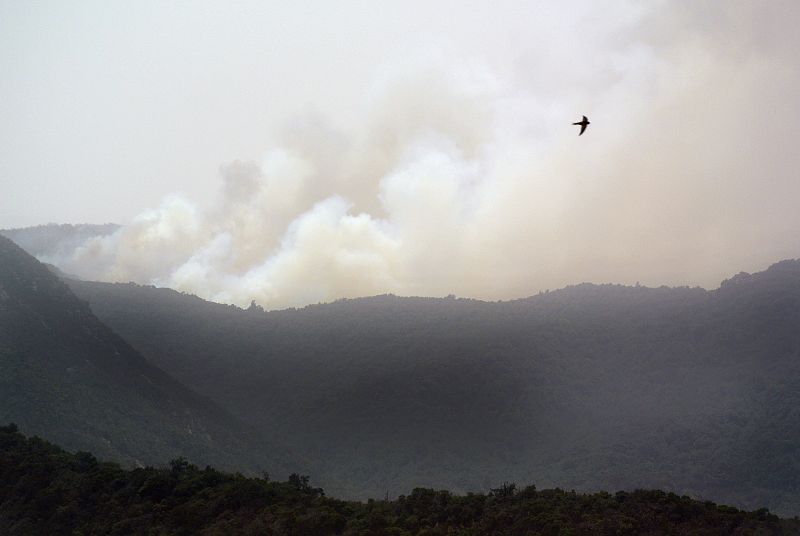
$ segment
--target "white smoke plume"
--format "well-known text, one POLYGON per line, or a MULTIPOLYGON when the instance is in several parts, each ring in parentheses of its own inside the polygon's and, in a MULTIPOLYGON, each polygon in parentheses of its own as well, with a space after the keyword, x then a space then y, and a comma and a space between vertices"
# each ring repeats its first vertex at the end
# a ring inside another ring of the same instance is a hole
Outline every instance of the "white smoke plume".
POLYGON ((549 61, 546 50, 517 58, 514 69, 436 57, 389 72, 369 92, 366 119, 349 129, 338 129, 310 114, 285 127, 261 162, 234 162, 221 168, 222 184, 216 204, 202 208, 183 196, 172 196, 110 236, 93 238, 66 258, 50 259, 67 272, 98 281, 130 281, 171 287, 217 301, 245 305, 252 300, 269 309, 382 293, 507 299, 583 281, 712 286, 735 271, 760 269, 782 258, 800 256, 800 152, 794 148, 800 111, 800 39, 793 25, 800 9, 794 2, 677 3, 651 5, 632 20, 622 21, 588 37, 598 49, 596 64, 583 71, 549 61), (588 114, 593 124, 580 139, 571 123, 588 114))

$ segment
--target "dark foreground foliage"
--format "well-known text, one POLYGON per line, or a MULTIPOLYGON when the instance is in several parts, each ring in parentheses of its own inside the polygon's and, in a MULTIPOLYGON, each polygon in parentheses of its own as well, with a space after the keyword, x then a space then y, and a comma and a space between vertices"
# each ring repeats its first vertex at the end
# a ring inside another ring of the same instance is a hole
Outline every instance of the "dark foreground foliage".
POLYGON ((140 468, 126 471, 116 464, 99 462, 87 452, 71 454, 39 438, 26 438, 12 425, 0 427, 0 533, 7 535, 73 534, 280 535, 396 535, 419 534, 433 535, 696 534, 800 534, 798 520, 782 520, 765 510, 749 512, 657 491, 581 494, 559 490, 537 490, 532 486, 519 490, 511 483, 486 494, 453 495, 446 491, 417 488, 411 494, 392 501, 351 502, 326 497, 321 489, 310 486, 307 477, 292 475, 287 482, 273 482, 266 478, 247 478, 239 474, 227 474, 208 467, 202 470, 183 459, 173 460, 167 468, 140 468))

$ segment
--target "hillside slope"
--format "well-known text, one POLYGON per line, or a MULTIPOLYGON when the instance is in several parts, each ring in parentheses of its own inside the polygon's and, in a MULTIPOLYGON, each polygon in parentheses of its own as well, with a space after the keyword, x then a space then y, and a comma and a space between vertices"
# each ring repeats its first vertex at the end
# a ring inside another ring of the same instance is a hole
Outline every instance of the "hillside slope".
POLYGON ((183 455, 199 463, 213 463, 220 466, 255 471, 274 463, 269 450, 261 450, 254 434, 207 398, 199 396, 144 358, 113 331, 95 317, 87 303, 76 298, 70 289, 44 266, 5 237, 0 239, 0 422, 15 421, 25 433, 38 434, 73 449, 91 450, 104 457, 134 464, 152 463, 183 455))
POLYGON ((269 430, 314 462, 308 469, 327 489, 341 496, 382 496, 387 489, 399 494, 416 486, 443 486, 459 491, 487 489, 488 484, 505 479, 586 490, 656 487, 753 508, 765 505, 783 514, 800 514, 800 335, 800 261, 784 261, 757 275, 739 274, 712 292, 697 288, 654 288, 583 284, 513 302, 489 303, 475 300, 377 297, 275 312, 219 305, 170 290, 128 284, 70 283, 77 294, 90 302, 93 310, 154 362, 260 430, 269 430))

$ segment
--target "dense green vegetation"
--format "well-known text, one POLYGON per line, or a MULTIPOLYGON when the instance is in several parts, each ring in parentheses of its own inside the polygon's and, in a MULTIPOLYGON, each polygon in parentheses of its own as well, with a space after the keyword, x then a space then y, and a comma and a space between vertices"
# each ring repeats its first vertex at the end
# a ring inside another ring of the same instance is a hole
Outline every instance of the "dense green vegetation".
POLYGON ((242 420, 288 444, 299 459, 294 465, 336 496, 352 498, 407 493, 416 486, 445 487, 456 492, 485 491, 496 480, 534 481, 545 487, 566 487, 581 490, 657 488, 749 508, 768 507, 787 516, 800 513, 800 318, 800 261, 784 261, 757 275, 739 274, 712 292, 697 288, 654 288, 583 284, 513 302, 491 303, 472 300, 381 296, 271 313, 216 304, 170 290, 127 284, 69 283, 78 295, 90 302, 93 311, 147 357, 188 386, 207 395, 242 420))
POLYGON ((454 495, 449 492, 420 488, 391 501, 352 502, 327 498, 321 489, 310 486, 308 478, 294 474, 284 483, 223 473, 209 467, 200 469, 181 458, 172 460, 168 467, 125 470, 112 463, 103 463, 87 452, 68 453, 39 438, 25 438, 13 425, 0 427, 0 533, 8 535, 132 535, 137 534, 184 535, 412 535, 563 535, 567 534, 652 535, 800 534, 800 521, 779 519, 765 509, 749 512, 657 491, 581 494, 559 490, 538 490, 532 486, 517 490, 513 484, 505 484, 487 494, 454 495))
POLYGON ((0 237, 0 422, 15 421, 25 433, 39 434, 73 449, 90 450, 103 457, 135 465, 153 463, 179 456, 186 456, 195 461, 257 473, 260 469, 279 470, 277 450, 264 446, 260 438, 211 401, 191 391, 145 359, 125 341, 95 317, 86 303, 78 299, 63 282, 35 259, 4 237, 0 237))

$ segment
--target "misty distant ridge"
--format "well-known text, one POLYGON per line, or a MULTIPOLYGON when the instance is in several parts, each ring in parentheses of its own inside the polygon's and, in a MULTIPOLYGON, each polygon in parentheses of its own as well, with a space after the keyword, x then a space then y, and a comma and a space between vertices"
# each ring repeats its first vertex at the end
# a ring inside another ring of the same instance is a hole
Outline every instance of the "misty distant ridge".
MULTIPOLYGON (((115 223, 95 224, 63 224, 49 223, 41 225, 20 228, 0 229, 0 235, 8 237, 30 254, 45 262, 49 262, 53 258, 73 250, 90 238, 108 236, 119 230, 121 226, 115 223)), ((557 292, 567 293, 578 292, 587 292, 591 294, 594 287, 604 290, 630 288, 657 290, 670 289, 690 289, 694 291, 706 291, 702 286, 670 286, 650 287, 642 285, 630 285, 610 283, 581 282, 558 289, 548 289, 529 296, 506 300, 496 300, 495 303, 504 303, 530 299, 557 292)), ((748 281, 757 273, 776 273, 782 271, 795 271, 800 259, 786 259, 772 264, 763 272, 741 272, 721 282, 719 288, 729 285, 736 285, 748 281)), ((491 303, 492 301, 449 295, 446 299, 455 299, 491 303)), ((72 274, 63 274, 57 266, 52 266, 58 275, 74 279, 79 279, 72 274)), ((332 303, 363 298, 339 298, 332 303)), ((394 293, 374 296, 396 297, 394 293)), ((143 286, 153 286, 148 284, 131 283, 143 286)), ((255 302, 256 311, 262 308, 255 302)), ((306 306, 322 305, 319 303, 306 306)))
MULTIPOLYGON (((96 224, 60 224, 50 223, 44 225, 0 230, 0 235, 10 238, 27 252, 53 267, 59 275, 74 279, 97 280, 98 278, 80 275, 76 265, 76 272, 63 265, 70 263, 81 246, 91 239, 108 237, 123 228, 116 223, 96 224)), ((564 286, 561 290, 592 285, 604 287, 613 286, 635 288, 634 285, 612 283, 586 282, 564 286)), ((742 272, 722 281, 720 287, 729 284, 738 284, 752 276, 746 272, 742 272)), ((526 297, 524 293, 520 293, 520 297, 500 300, 496 302, 511 302, 557 291, 549 288, 526 297)), ((671 286, 663 285, 660 287, 644 286, 640 288, 690 288, 703 290, 704 286, 671 286)), ((272 307, 263 303, 256 297, 255 304, 268 310, 278 310, 288 308, 284 306, 272 307)), ((469 299, 489 303, 493 301, 459 296, 459 299, 469 299)), ((331 302, 358 298, 353 296, 329 300, 331 302)), ((155 258, 164 253, 156 251, 151 255, 155 258)), ((148 286, 147 282, 135 281, 139 285, 148 286)), ((769 270, 782 268, 774 264, 769 270)), ((229 300, 212 300, 228 304, 229 300)), ((793 258, 778 263, 784 262, 791 263, 793 258)), ((168 284, 158 285, 169 289, 168 284)), ((731 272, 739 267, 731 266, 731 272)), ((202 293, 188 291, 193 295, 202 293)), ((251 295, 244 304, 253 299, 251 295)), ((391 296, 403 294, 391 293, 391 296)), ((457 297, 451 294, 448 298, 457 297)), ((327 303, 324 300, 318 303, 327 303)), ((635 287, 641 286, 637 283, 635 287)))
MULTIPOLYGON (((256 313, 275 313, 321 307, 341 306, 350 302, 358 302, 391 303, 396 300, 425 301, 441 301, 483 304, 511 304, 536 301, 544 303, 557 302, 570 297, 600 298, 613 296, 644 299, 664 297, 668 294, 684 297, 692 296, 698 298, 710 293, 751 282, 757 277, 767 281, 775 276, 796 274, 800 277, 800 258, 780 260, 763 271, 754 273, 740 272, 729 278, 722 280, 716 289, 708 289, 698 286, 671 286, 663 285, 656 287, 641 285, 630 285, 615 283, 604 283, 584 282, 568 285, 559 289, 549 289, 527 296, 505 300, 484 300, 476 298, 456 296, 452 294, 445 297, 427 296, 404 296, 391 293, 379 294, 372 296, 339 298, 330 302, 321 302, 298 307, 270 310, 264 308, 254 300, 248 307, 240 307, 234 304, 216 304, 224 307, 256 313)), ((99 284, 121 285, 176 293, 200 303, 214 303, 187 292, 158 286, 131 282, 103 283, 99 284)), ((59 276, 68 279, 80 279, 70 274, 65 274, 56 267, 48 266, 59 276)))
POLYGON ((65 224, 49 223, 47 224, 21 228, 0 229, 0 234, 10 239, 27 252, 41 260, 45 260, 67 254, 84 243, 90 238, 110 235, 119 229, 120 225, 114 223, 96 224, 65 224))

